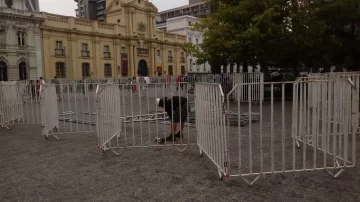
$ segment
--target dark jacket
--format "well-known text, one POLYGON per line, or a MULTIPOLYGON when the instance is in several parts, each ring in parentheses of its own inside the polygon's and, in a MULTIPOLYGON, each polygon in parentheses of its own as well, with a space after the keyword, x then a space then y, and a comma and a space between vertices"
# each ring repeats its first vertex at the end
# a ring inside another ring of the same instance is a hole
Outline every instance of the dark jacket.
POLYGON ((173 112, 181 106, 182 108, 185 107, 186 109, 187 101, 188 103, 187 98, 180 96, 174 96, 171 98, 164 98, 160 100, 159 106, 165 108, 165 110, 170 117, 171 117, 173 112), (164 101, 165 99, 165 103, 164 101))

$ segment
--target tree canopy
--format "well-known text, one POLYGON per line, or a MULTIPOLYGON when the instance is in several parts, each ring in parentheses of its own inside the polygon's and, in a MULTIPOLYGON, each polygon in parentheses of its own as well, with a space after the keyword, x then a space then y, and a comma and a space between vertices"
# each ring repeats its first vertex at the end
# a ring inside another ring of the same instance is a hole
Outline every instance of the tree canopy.
POLYGON ((266 71, 269 65, 279 67, 292 68, 297 72, 302 65, 313 68, 328 68, 332 65, 359 70, 360 54, 360 0, 233 0, 207 0, 207 3, 216 9, 205 18, 194 24, 193 29, 203 33, 203 41, 200 45, 189 44, 188 52, 198 58, 197 63, 201 64, 207 61, 211 64, 213 73, 219 73, 221 65, 232 64, 240 64, 244 66, 261 64, 262 70, 266 71))

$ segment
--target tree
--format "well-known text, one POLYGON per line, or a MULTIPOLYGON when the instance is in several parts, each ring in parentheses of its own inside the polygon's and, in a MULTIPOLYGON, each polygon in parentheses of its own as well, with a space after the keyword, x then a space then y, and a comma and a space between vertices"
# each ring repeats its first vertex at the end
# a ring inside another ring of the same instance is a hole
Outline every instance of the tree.
POLYGON ((359 22, 359 0, 336 0, 332 1, 316 0, 309 1, 289 0, 210 0, 211 5, 216 7, 216 11, 194 25, 194 29, 203 32, 204 40, 202 44, 189 46, 189 52, 199 58, 198 62, 202 63, 206 61, 210 62, 213 72, 219 72, 220 64, 242 64, 243 66, 260 64, 263 71, 266 71, 269 64, 280 67, 292 68, 298 74, 302 65, 314 68, 326 68, 333 64, 344 67, 359 68, 360 57, 358 57, 360 49, 359 22))

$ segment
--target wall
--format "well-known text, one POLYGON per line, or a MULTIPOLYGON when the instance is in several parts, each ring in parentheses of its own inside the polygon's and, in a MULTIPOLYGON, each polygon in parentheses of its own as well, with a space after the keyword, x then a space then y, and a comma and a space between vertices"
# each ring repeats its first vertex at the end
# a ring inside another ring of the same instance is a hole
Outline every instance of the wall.
POLYGON ((181 70, 181 66, 186 66, 186 63, 182 62, 181 57, 181 53, 186 42, 186 37, 164 32, 156 29, 155 22, 155 13, 153 9, 144 9, 151 4, 142 2, 140 5, 118 4, 113 3, 108 4, 107 13, 107 19, 108 23, 104 23, 45 13, 43 13, 45 21, 42 27, 43 33, 43 39, 45 74, 45 79, 52 79, 56 74, 55 62, 61 62, 65 63, 67 75, 65 76, 70 79, 82 79, 82 63, 89 63, 91 70, 91 77, 95 79, 104 79, 104 64, 108 63, 112 65, 112 77, 123 77, 121 55, 124 50, 128 57, 127 59, 128 71, 127 77, 132 77, 137 75, 140 60, 145 60, 147 64, 147 68, 149 76, 157 76, 156 60, 159 49, 163 58, 162 63, 163 70, 167 72, 167 66, 172 65, 174 69, 174 74, 180 74, 181 70), (63 41, 65 56, 55 56, 55 49, 56 41, 63 41), (87 43, 90 52, 90 56, 85 58, 81 55, 81 43, 87 43), (104 45, 109 45, 111 54, 111 58, 103 58, 103 49, 104 45), (173 61, 168 61, 168 51, 172 51, 173 57, 173 61))
MULTIPOLYGON (((167 31, 171 33, 183 35, 185 35, 188 43, 196 43, 196 39, 199 45, 202 43, 203 39, 202 33, 197 31, 192 31, 191 28, 192 24, 196 23, 197 22, 197 18, 190 16, 179 16, 181 17, 172 18, 167 20, 166 25, 167 23, 167 31)), ((207 73, 211 72, 211 68, 209 64, 207 63, 199 65, 196 64, 197 60, 197 58, 191 55, 188 55, 186 61, 187 72, 192 73, 207 73)))
MULTIPOLYGON (((5 35, 5 44, 0 47, 0 61, 4 61, 6 63, 8 70, 8 80, 20 80, 19 71, 19 65, 21 62, 25 62, 26 66, 27 79, 35 80, 42 76, 42 57, 41 34, 40 25, 44 19, 37 13, 29 12, 22 10, 18 10, 6 8, 0 8, 0 27, 5 31, 1 32, 5 35), (19 47, 17 33, 19 31, 25 32, 25 45, 19 47)), ((20 9, 21 5, 17 4, 20 9)))

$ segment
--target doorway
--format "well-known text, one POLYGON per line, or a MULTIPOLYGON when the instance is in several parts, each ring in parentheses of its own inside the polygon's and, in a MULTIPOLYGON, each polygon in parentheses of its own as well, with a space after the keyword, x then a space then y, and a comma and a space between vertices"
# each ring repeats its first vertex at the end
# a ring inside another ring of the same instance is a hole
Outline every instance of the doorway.
POLYGON ((8 81, 8 74, 7 69, 8 71, 6 63, 2 61, 0 61, 0 81, 8 81))
POLYGON ((140 60, 138 66, 138 75, 143 77, 147 77, 148 76, 148 72, 147 63, 145 60, 140 60))

